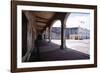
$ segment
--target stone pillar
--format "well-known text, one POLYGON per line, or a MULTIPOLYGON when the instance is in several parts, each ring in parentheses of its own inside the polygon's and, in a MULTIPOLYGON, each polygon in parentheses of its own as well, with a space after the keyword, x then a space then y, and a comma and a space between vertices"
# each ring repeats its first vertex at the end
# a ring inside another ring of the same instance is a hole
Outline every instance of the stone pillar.
POLYGON ((59 48, 64 49, 66 48, 66 41, 65 34, 66 24, 65 23, 61 21, 61 47, 59 48))
POLYGON ((61 22, 61 47, 60 48, 64 50, 64 49, 68 48, 66 46, 66 38, 65 34, 66 30, 65 32, 66 27, 66 23, 69 15, 71 14, 69 13, 64 13, 60 15, 62 16, 60 18, 61 22))
POLYGON ((48 34, 49 44, 51 41, 51 27, 49 27, 48 30, 48 34))
POLYGON ((46 40, 46 29, 43 34, 43 39, 46 40))

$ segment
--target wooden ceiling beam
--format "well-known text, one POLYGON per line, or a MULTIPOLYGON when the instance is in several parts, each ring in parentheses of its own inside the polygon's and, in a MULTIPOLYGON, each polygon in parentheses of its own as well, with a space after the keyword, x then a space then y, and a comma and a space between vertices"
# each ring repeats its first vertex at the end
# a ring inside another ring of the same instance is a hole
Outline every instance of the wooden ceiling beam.
POLYGON ((36 26, 35 28, 38 30, 43 30, 43 27, 40 27, 36 26))
POLYGON ((37 24, 38 22, 41 23, 47 23, 47 21, 40 20, 36 20, 37 24))
POLYGON ((38 16, 36 16, 37 19, 48 20, 48 19, 38 16))
POLYGON ((44 23, 39 23, 39 22, 35 25, 38 26, 43 27, 47 25, 44 23))

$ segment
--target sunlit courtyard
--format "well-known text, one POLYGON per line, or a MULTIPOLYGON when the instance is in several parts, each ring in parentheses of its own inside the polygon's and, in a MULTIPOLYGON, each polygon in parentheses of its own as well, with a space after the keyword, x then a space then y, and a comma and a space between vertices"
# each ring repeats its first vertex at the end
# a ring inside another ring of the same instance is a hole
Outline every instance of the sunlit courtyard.
MULTIPOLYGON (((77 51, 79 51, 83 53, 89 54, 90 45, 89 47, 90 43, 89 39, 79 40, 72 40, 68 39, 70 40, 66 40, 66 47, 69 48, 73 49, 77 51)), ((61 45, 61 40, 52 40, 52 42, 56 44, 61 45)))

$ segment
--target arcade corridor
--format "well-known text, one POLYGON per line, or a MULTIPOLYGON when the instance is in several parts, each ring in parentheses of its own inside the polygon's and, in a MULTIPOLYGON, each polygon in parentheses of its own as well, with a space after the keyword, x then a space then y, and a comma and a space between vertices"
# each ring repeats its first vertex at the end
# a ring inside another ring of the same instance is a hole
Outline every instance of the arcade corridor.
POLYGON ((66 47, 65 31, 66 25, 67 20, 69 15, 70 15, 70 12, 65 13, 59 12, 38 12, 32 11, 34 12, 28 11, 23 11, 22 22, 23 26, 22 31, 22 62, 29 62, 46 61, 50 61, 67 60, 76 60, 85 59, 89 59, 89 55, 72 49, 66 47), (59 20, 61 21, 61 45, 58 45, 52 42, 51 41, 51 28, 55 20, 56 21, 59 20), (49 41, 44 40, 46 39, 45 35, 46 37, 46 30, 48 34, 48 39, 49 41))
POLYGON ((39 48, 40 52, 38 58, 36 55, 34 52, 35 51, 33 51, 31 56, 29 60, 30 62, 39 61, 54 61, 58 60, 56 61, 61 60, 76 60, 85 59, 89 59, 89 55, 75 50, 68 48, 67 48, 64 50, 62 50, 59 48, 60 46, 51 42, 52 43, 46 42, 48 41, 41 40, 39 46, 39 48))

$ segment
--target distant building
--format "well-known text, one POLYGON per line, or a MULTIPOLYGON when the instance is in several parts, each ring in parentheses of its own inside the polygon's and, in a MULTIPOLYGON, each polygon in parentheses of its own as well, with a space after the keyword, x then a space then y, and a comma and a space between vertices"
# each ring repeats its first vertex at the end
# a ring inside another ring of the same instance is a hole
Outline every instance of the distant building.
MULTIPOLYGON (((90 38, 90 31, 87 29, 79 27, 74 27, 70 28, 66 28, 65 31, 65 38, 68 39, 73 39, 77 40, 88 39, 90 38)), ((60 39, 61 37, 61 28, 59 27, 52 27, 52 31, 51 29, 52 33, 50 34, 52 34, 51 38, 54 39, 60 39)))
POLYGON ((67 39, 76 39, 76 40, 89 39, 90 37, 90 31, 87 29, 79 27, 75 27, 71 28, 66 28, 66 30, 65 34, 67 39))
POLYGON ((52 27, 51 31, 52 33, 51 34, 51 38, 54 39, 60 39, 61 37, 61 28, 59 27, 52 27))

